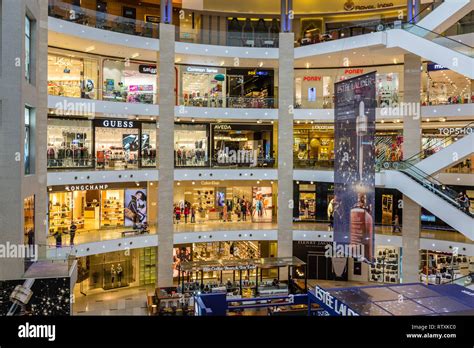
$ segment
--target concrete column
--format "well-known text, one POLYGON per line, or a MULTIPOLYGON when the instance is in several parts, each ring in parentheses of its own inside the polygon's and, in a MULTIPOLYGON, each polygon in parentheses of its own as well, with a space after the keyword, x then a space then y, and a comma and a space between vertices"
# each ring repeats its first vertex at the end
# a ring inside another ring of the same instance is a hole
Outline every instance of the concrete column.
MULTIPOLYGON (((278 198, 277 202, 278 208, 278 257, 287 257, 293 255, 292 244, 292 228, 293 204, 297 204, 293 200, 293 109, 294 83, 294 33, 279 33, 279 101, 278 138, 278 198)), ((286 272, 282 272, 281 275, 286 277, 286 272)))
POLYGON ((159 108, 160 112, 157 144, 159 144, 158 164, 159 172, 158 195, 158 237, 159 243, 157 257, 157 287, 168 287, 173 285, 173 272, 172 268, 173 258, 172 254, 173 246, 173 219, 172 215, 173 201, 174 165, 173 147, 174 141, 174 112, 175 98, 174 93, 175 75, 174 71, 175 49, 175 27, 172 25, 160 23, 160 50, 158 54, 159 74, 159 108))
MULTIPOLYGON (((402 270, 402 279, 404 283, 419 281, 419 265, 420 261, 419 252, 419 242, 421 227, 420 214, 421 216, 421 207, 405 195, 403 198, 403 212, 402 245, 403 249, 402 270)), ((421 57, 410 54, 406 54, 404 58, 404 93, 403 102, 411 106, 411 110, 418 107, 420 103, 421 75, 421 57)), ((421 115, 412 114, 410 115, 403 115, 403 134, 404 138, 403 147, 403 153, 405 159, 420 152, 421 148, 421 115)), ((410 108, 405 108, 405 110, 410 110, 410 108)))
MULTIPOLYGON (((0 244, 24 245, 24 219, 23 208, 24 198, 35 195, 35 244, 42 244, 43 257, 46 232, 44 221, 46 217, 46 135, 47 113, 46 106, 47 36, 47 0, 30 1, 26 0, 0 2, 0 6, 2 47, 9 47, 2 51, 0 59, 1 69, 0 78, 0 195, 5 201, 0 210, 0 244), (25 105, 33 109, 30 130, 30 160, 31 174, 25 175, 24 162, 25 116, 25 105), (25 15, 32 21, 31 61, 30 70, 31 82, 25 79, 25 15)), ((0 263, 0 280, 20 278, 24 272, 24 260, 20 258, 1 258, 0 263)))

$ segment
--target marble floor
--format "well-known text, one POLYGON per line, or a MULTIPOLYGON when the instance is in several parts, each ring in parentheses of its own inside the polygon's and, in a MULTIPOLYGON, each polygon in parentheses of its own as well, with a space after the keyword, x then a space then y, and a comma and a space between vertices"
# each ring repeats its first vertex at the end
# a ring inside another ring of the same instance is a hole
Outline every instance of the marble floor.
POLYGON ((97 289, 92 291, 88 291, 86 296, 80 293, 80 286, 76 284, 74 292, 73 315, 117 315, 124 316, 139 315, 144 316, 148 315, 147 302, 147 294, 154 293, 154 285, 125 288, 121 289, 107 290, 97 289))

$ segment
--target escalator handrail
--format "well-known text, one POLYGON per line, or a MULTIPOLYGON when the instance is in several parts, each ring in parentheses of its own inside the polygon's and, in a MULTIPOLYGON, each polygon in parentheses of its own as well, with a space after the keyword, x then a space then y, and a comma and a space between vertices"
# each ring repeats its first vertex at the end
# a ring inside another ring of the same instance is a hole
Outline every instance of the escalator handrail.
MULTIPOLYGON (((402 162, 412 162, 417 159, 419 158, 423 158, 425 151, 430 150, 434 148, 439 147, 439 144, 434 144, 432 145, 428 145, 428 147, 423 149, 419 152, 418 153, 413 155, 408 158, 403 160, 402 162)), ((445 137, 441 143, 442 144, 443 144, 459 136, 460 135, 448 135, 450 136, 445 137)), ((462 127, 463 129, 468 128, 472 126, 474 126, 474 122, 471 122, 466 125, 462 127)))
POLYGON ((412 23, 407 22, 402 24, 402 28, 406 31, 408 26, 413 27, 419 28, 425 31, 435 35, 435 36, 444 38, 457 44, 459 44, 468 48, 472 50, 474 50, 474 47, 444 35, 437 33, 433 31, 420 26, 412 23))
MULTIPOLYGON (((430 3, 414 16, 408 23, 412 23, 415 24, 420 20, 419 17, 423 15, 427 12, 435 9, 432 8, 436 6, 436 7, 444 2, 444 0, 440 1, 436 1, 436 0, 431 3, 430 3)), ((421 19, 423 19, 422 17, 421 19)))

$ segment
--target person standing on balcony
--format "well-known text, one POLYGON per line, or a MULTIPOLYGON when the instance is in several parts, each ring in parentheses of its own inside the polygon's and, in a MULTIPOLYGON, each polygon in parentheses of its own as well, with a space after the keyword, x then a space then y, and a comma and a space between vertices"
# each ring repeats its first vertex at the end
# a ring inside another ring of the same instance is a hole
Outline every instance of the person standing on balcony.
POLYGON ((77 229, 77 227, 74 222, 72 222, 70 228, 69 232, 70 238, 70 246, 73 246, 74 244, 74 240, 77 229))

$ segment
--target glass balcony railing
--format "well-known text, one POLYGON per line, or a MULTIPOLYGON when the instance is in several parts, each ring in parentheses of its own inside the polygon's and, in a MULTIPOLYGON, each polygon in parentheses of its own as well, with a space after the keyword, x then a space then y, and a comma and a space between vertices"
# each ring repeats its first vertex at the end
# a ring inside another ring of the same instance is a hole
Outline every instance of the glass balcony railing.
POLYGON ((269 97, 239 97, 231 96, 223 97, 219 96, 213 97, 206 96, 200 97, 193 97, 191 96, 187 97, 179 96, 179 105, 194 107, 236 108, 246 108, 271 109, 277 107, 277 99, 269 97))
POLYGON ((152 169, 156 168, 157 157, 149 157, 147 156, 140 159, 120 159, 120 160, 90 157, 84 158, 47 158, 47 169, 50 170, 103 170, 124 170, 147 169, 152 169))
POLYGON ((261 32, 256 31, 252 28, 244 29, 237 31, 224 31, 200 29, 191 29, 183 26, 183 27, 176 27, 176 41, 187 43, 205 44, 212 45, 220 45, 224 46, 269 48, 278 48, 279 32, 271 32, 269 28, 263 28, 261 32))
POLYGON ((49 0, 48 15, 52 17, 99 29, 107 30, 120 33, 158 39, 159 37, 159 24, 151 22, 146 22, 139 20, 127 18, 85 8, 81 6, 77 6, 61 1, 49 0))

